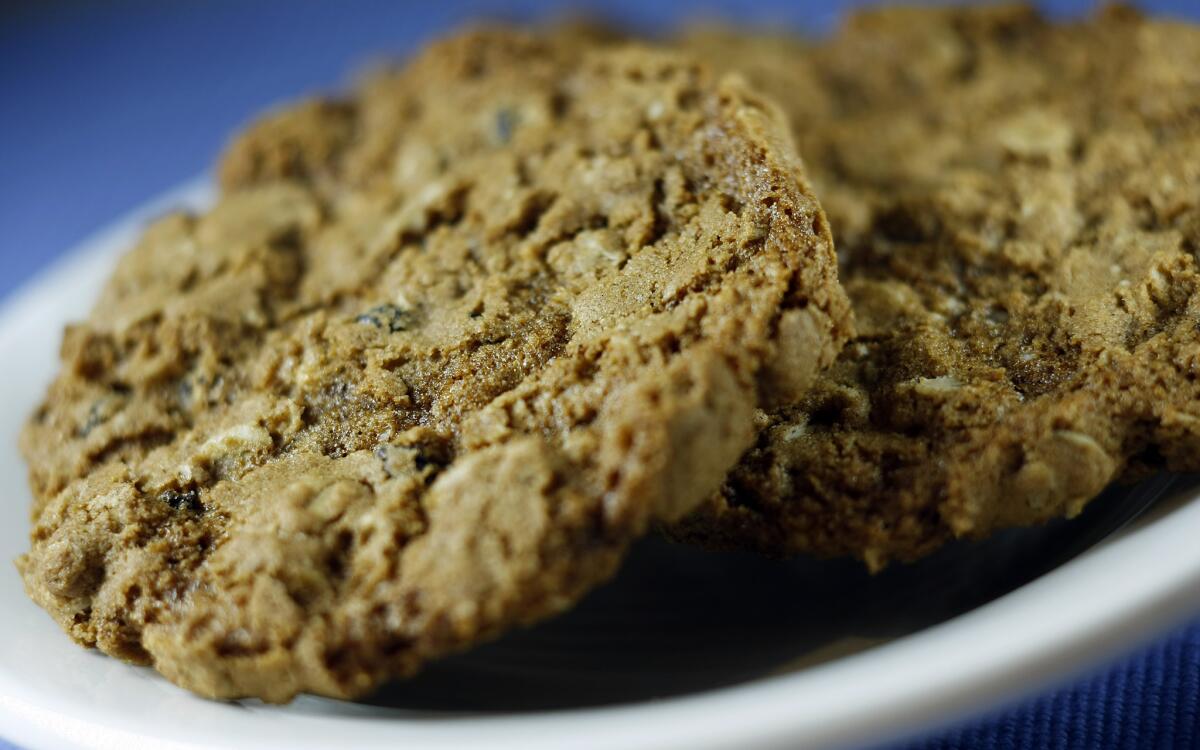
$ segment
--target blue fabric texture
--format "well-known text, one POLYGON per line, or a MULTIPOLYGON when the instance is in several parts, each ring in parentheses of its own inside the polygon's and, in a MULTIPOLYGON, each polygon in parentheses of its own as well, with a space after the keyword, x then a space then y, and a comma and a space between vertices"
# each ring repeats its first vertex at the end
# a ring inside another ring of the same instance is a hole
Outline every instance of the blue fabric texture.
POLYGON ((1193 622, 1095 675, 950 730, 909 743, 905 750, 1021 750, 1029 747, 1050 750, 1075 750, 1081 748, 1110 748, 1114 750, 1200 748, 1200 622, 1193 622))
MULTIPOLYGON (((0 299, 91 232, 141 202, 206 170, 229 134, 266 106, 313 91, 335 87, 367 59, 405 52, 422 39, 473 17, 523 18, 563 12, 559 4, 542 0, 472 0, 414 4, 372 0, 280 0, 70 1, 0 2, 0 253, 0 299)), ((954 748, 1200 748, 1200 621, 1195 621, 1095 675, 970 723, 895 747, 931 750, 954 748)), ((809 0, 775 0, 753 4, 728 0, 705 3, 701 16, 728 15, 743 21, 824 30, 856 2, 820 3, 809 0)), ((664 26, 684 13, 684 3, 620 0, 590 4, 593 9, 641 27, 664 26)), ((1200 4, 1193 0, 1159 0, 1143 3, 1146 9, 1200 21, 1200 4)), ((1052 14, 1077 14, 1091 8, 1092 0, 1056 0, 1042 4, 1052 14)))

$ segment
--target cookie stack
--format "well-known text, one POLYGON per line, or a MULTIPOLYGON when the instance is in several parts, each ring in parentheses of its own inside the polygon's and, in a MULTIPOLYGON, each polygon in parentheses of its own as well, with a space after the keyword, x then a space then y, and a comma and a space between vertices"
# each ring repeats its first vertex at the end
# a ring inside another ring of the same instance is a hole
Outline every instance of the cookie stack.
POLYGON ((1108 483, 1155 471, 1200 469, 1200 32, 1113 7, 1084 22, 1052 24, 1023 6, 875 11, 854 16, 831 38, 810 42, 726 28, 694 29, 653 45, 589 27, 473 30, 436 42, 401 67, 371 75, 343 98, 306 102, 267 116, 233 142, 219 164, 220 195, 210 212, 161 218, 122 260, 89 319, 65 331, 62 370, 21 438, 35 498, 31 550, 18 561, 28 592, 77 642, 141 664, 204 696, 285 702, 301 692, 353 698, 438 658, 563 611, 613 574, 631 543, 652 530, 688 542, 785 554, 856 555, 872 568, 925 555, 947 540, 1076 513, 1108 483))

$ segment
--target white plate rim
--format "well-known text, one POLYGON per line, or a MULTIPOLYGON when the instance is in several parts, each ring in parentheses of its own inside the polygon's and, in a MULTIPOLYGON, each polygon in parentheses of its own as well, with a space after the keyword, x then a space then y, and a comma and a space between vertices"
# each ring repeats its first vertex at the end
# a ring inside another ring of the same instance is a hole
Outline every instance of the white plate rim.
MULTIPOLYGON (((333 716, 312 707, 330 707, 317 699, 303 699, 292 708, 222 704, 181 697, 200 717, 178 725, 168 717, 104 713, 29 686, 17 672, 0 663, 0 734, 26 747, 244 747, 313 748, 349 743, 356 747, 552 748, 556 747, 686 748, 847 746, 897 738, 977 712, 1076 673, 1165 630, 1200 609, 1200 502, 1177 502, 1169 510, 1155 514, 1029 584, 957 618, 890 643, 793 674, 770 677, 742 685, 639 704, 528 714, 432 720, 381 719, 366 709, 333 716)), ((0 355, 11 345, 20 322, 81 273, 103 273, 148 218, 172 206, 201 206, 212 193, 206 177, 164 194, 92 236, 0 303, 0 355)), ((139 684, 148 680, 144 670, 128 668, 139 684)))

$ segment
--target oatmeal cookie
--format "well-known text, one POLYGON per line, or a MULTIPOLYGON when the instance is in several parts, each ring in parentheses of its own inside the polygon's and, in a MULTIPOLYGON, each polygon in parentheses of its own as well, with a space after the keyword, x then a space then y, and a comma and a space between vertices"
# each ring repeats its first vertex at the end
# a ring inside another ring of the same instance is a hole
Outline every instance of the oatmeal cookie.
POLYGON ((758 440, 712 502, 670 530, 675 536, 720 546, 750 546, 770 552, 860 556, 871 568, 924 555, 953 537, 979 537, 999 528, 1076 515, 1107 483, 1161 469, 1200 470, 1200 284, 1195 255, 1200 245, 1200 29, 1110 7, 1084 22, 1051 23, 1024 5, 975 8, 882 9, 855 15, 827 41, 758 44, 734 32, 708 29, 682 42, 725 67, 741 69, 787 111, 815 188, 833 224, 844 282, 857 315, 857 337, 809 394, 787 408, 765 412, 758 440))
POLYGON ((287 701, 300 691, 351 698, 428 660, 560 612, 613 572, 628 544, 654 520, 675 519, 711 494, 753 439, 753 414, 765 391, 794 393, 834 359, 849 330, 825 216, 801 179, 787 129, 772 107, 735 80, 717 80, 686 56, 634 46, 569 44, 554 36, 499 29, 472 32, 437 43, 401 69, 374 75, 344 99, 310 102, 270 115, 234 142, 219 167, 223 192, 212 211, 163 217, 123 259, 90 317, 65 332, 61 372, 21 438, 35 496, 31 550, 18 562, 29 594, 77 641, 125 660, 152 665, 170 680, 206 696, 287 701))

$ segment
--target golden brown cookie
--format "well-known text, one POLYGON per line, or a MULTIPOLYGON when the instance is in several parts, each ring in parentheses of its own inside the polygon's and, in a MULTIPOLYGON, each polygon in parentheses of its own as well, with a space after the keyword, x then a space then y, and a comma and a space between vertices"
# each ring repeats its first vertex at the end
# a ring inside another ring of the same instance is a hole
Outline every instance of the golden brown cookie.
POLYGON ((728 68, 741 69, 786 109, 818 195, 829 214, 859 329, 834 368, 796 405, 764 414, 758 441, 711 504, 672 529, 673 535, 722 546, 750 546, 778 554, 856 555, 873 568, 926 554, 952 537, 983 536, 994 529, 1074 515, 1109 482, 1157 469, 1200 470, 1200 284, 1195 255, 1200 245, 1200 30, 1111 7, 1085 23, 1050 24, 1025 5, 972 8, 883 9, 856 15, 825 41, 761 44, 718 29, 696 34, 683 43, 728 68))
POLYGON ((766 386, 795 391, 832 360, 849 330, 825 217, 801 180, 787 130, 773 109, 735 81, 718 81, 684 56, 635 47, 607 49, 512 30, 469 33, 434 45, 401 70, 375 75, 345 100, 307 103, 269 116, 233 143, 220 168, 224 192, 211 212, 162 218, 123 260, 89 319, 66 331, 62 371, 22 437, 36 499, 31 549, 19 563, 29 593, 79 642, 154 668, 203 695, 285 701, 301 691, 354 697, 433 658, 561 611, 612 573, 626 547, 653 521, 675 519, 709 495, 753 439, 753 413, 766 386))

